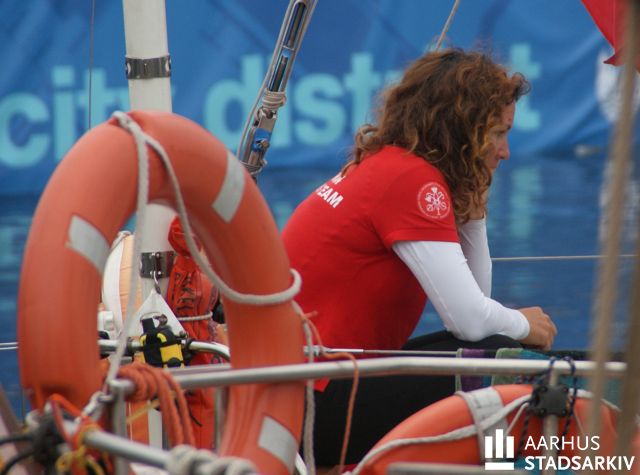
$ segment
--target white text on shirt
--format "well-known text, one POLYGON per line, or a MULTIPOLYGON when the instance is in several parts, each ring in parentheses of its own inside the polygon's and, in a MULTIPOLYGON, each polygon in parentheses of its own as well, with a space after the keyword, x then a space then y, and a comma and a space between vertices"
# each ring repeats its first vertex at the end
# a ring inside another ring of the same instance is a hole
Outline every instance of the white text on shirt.
POLYGON ((341 195, 327 184, 325 184, 317 189, 316 194, 317 195, 322 198, 330 205, 334 208, 338 206, 343 199, 343 196, 341 195))

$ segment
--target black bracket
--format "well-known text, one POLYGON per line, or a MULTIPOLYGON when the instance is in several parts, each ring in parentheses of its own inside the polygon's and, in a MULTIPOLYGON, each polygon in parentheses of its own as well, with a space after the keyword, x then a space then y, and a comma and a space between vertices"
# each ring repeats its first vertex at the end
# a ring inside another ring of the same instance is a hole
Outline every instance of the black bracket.
POLYGON ((534 415, 538 417, 543 417, 553 415, 561 417, 567 416, 570 412, 569 389, 565 384, 550 385, 543 383, 534 387, 529 404, 529 411, 534 415))

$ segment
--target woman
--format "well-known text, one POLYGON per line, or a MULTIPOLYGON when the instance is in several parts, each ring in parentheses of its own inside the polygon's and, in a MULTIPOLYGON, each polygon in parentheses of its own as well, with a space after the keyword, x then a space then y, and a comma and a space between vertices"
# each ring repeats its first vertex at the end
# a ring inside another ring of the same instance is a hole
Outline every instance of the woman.
MULTIPOLYGON (((320 187, 296 209, 282 234, 292 265, 302 274, 303 288, 297 300, 305 312, 317 312, 313 319, 325 346, 336 348, 454 350, 458 348, 495 348, 525 345, 548 349, 557 331, 551 319, 538 307, 510 310, 491 298, 491 267, 485 220, 488 191, 493 174, 501 161, 509 158, 507 135, 513 123, 516 101, 528 91, 528 84, 521 74, 510 75, 484 54, 451 49, 425 54, 408 67, 400 80, 385 91, 375 126, 367 123, 356 134, 352 158, 339 174, 320 187), (422 313, 428 296, 448 331, 424 336, 407 342, 422 313)), ((400 376, 361 379, 355 406, 347 463, 356 463, 380 437, 412 413, 454 392, 454 377, 400 376)), ((316 382, 317 413, 315 435, 317 465, 337 464, 351 381, 339 380, 316 382)))

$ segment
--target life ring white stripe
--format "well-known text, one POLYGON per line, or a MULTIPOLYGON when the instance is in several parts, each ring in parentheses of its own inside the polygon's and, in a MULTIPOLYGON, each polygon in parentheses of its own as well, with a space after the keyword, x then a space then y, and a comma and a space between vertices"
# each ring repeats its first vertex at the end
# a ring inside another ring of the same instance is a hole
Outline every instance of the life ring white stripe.
POLYGON ((259 436, 258 445, 272 454, 281 461, 287 468, 290 474, 293 472, 296 456, 298 449, 298 444, 295 438, 286 427, 270 417, 265 416, 262 425, 259 436))
POLYGON ((245 177, 244 168, 235 156, 229 151, 227 151, 227 165, 224 180, 219 193, 212 205, 214 209, 226 223, 230 222, 237 210, 243 195, 244 189, 245 177))
POLYGON ((100 275, 102 275, 109 252, 109 245, 106 239, 98 229, 82 218, 73 214, 68 230, 68 239, 67 246, 80 254, 93 264, 100 275))
MULTIPOLYGON (((477 429, 477 433, 480 457, 483 463, 487 457, 485 446, 485 436, 488 435, 495 438, 497 430, 501 433, 506 433, 507 425, 506 417, 500 420, 486 430, 482 430, 481 423, 490 416, 500 411, 505 406, 499 393, 492 387, 488 387, 469 392, 456 391, 456 394, 464 399, 470 411, 477 429)), ((487 458, 494 458, 491 455, 487 458)))

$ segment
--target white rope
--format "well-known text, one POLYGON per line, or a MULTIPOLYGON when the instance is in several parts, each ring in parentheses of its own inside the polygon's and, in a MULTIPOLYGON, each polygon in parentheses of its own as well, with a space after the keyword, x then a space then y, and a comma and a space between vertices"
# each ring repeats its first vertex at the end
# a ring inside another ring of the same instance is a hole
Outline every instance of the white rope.
POLYGON ((442 31, 439 37, 435 46, 435 51, 439 50, 445 36, 449 29, 451 23, 459 6, 460 0, 456 0, 449 15, 446 21, 442 31))
POLYGON ((580 435, 585 436, 586 434, 586 432, 583 424, 580 418, 577 414, 574 413, 574 417, 576 422, 576 424, 580 433, 580 435))
MULTIPOLYGON (((579 431, 581 436, 588 436, 587 431, 578 413, 574 411, 573 416, 576 422, 579 431)), ((582 389, 578 389, 576 396, 579 399, 593 399, 593 395, 590 391, 582 389)), ((620 407, 605 399, 601 399, 601 403, 605 406, 614 411, 618 413, 622 413, 620 407)), ((640 415, 636 414, 635 419, 635 424, 637 429, 640 429, 640 415)))
POLYGON ((137 143, 141 143, 146 153, 145 143, 150 145, 158 154, 168 174, 175 196, 177 211, 183 228, 188 249, 199 267, 224 296, 237 303, 258 306, 276 305, 290 301, 299 292, 301 284, 301 277, 295 269, 290 269, 294 280, 290 287, 282 291, 266 295, 249 294, 240 292, 233 289, 216 274, 200 255, 195 242, 178 180, 169 158, 161 144, 143 131, 127 114, 117 111, 113 115, 118 118, 122 127, 132 133, 137 143))
MULTIPOLYGON (((315 409, 314 386, 315 381, 310 379, 306 383, 305 406, 305 416, 303 434, 303 452, 307 473, 310 475, 315 475, 315 465, 313 437, 315 418, 315 409)), ((307 348, 313 348, 313 339, 311 330, 308 321, 303 320, 303 328, 307 345, 307 348)), ((307 351, 307 355, 308 363, 313 363, 314 359, 314 351, 307 351)), ((302 318, 303 312, 299 305, 294 301, 294 308, 302 318)))
POLYGON ((418 445, 459 440, 478 434, 478 430, 484 430, 492 426, 508 415, 516 408, 529 401, 531 395, 525 395, 513 401, 497 412, 483 420, 478 426, 473 424, 442 434, 435 436, 430 436, 406 439, 401 439, 389 442, 369 452, 360 462, 352 472, 345 472, 352 475, 357 475, 364 469, 365 465, 381 455, 393 449, 413 445, 418 445))
MULTIPOLYGON (((121 126, 131 132, 135 140, 138 159, 138 187, 136 211, 136 220, 134 232, 135 236, 133 248, 133 258, 138 260, 141 253, 141 245, 143 241, 143 233, 146 216, 145 208, 148 201, 149 183, 149 167, 146 143, 138 138, 143 133, 139 125, 122 112, 117 111, 112 115, 118 119, 121 126)), ((110 383, 116 376, 126 349, 127 338, 134 323, 133 316, 136 304, 135 291, 132 290, 127 305, 125 316, 124 327, 119 337, 115 352, 112 358, 102 390, 107 391, 110 383)), ((130 289, 137 289, 138 279, 138 272, 130 272, 130 289)), ((86 412, 92 406, 88 405, 85 409, 86 412)))
POLYGON ((529 403, 527 402, 521 406, 511 422, 507 428, 505 432, 505 435, 510 435, 513 430, 516 424, 520 418, 523 412, 529 407, 529 403))
MULTIPOLYGON (((631 288, 636 288, 636 293, 629 298, 630 308, 626 326, 627 340, 625 344, 625 358, 627 363, 622 382, 620 404, 622 412, 617 425, 617 438, 613 453, 620 455, 631 455, 637 430, 633 419, 640 409, 640 303, 637 292, 640 282, 640 261, 636 259, 631 288)), ((619 121, 616 125, 615 150, 620 157, 615 161, 614 176, 620 173, 629 174, 635 157, 634 142, 635 116, 634 98, 637 80, 636 64, 638 52, 638 23, 640 19, 640 7, 636 1, 627 1, 624 10, 624 66, 621 90, 622 100, 626 102, 621 108, 619 121)), ((597 379, 604 371, 604 365, 597 359, 599 371, 594 378, 593 388, 602 391, 597 394, 602 396, 604 384, 596 384, 597 379)), ((626 177, 618 181, 609 185, 627 187, 630 178, 626 177)), ((620 240, 621 231, 609 230, 609 238, 620 240)), ((636 252, 640 252, 640 234, 636 239, 636 252)), ((602 351, 601 359, 606 359, 607 353, 602 351)), ((615 206, 615 198, 611 197, 611 204, 615 206)), ((595 414, 595 407, 590 415, 595 414)), ((590 424, 590 430, 595 427, 590 424)), ((600 297, 605 300, 604 294, 600 297)), ((614 219, 611 224, 616 224, 614 219)))
MULTIPOLYGON (((636 75, 637 36, 636 31, 638 16, 638 8, 636 2, 629 2, 625 11, 625 44, 623 60, 625 65, 621 79, 621 107, 615 127, 609 162, 612 167, 612 174, 606 181, 607 202, 604 216, 607 232, 601 247, 606 258, 600 262, 594 304, 594 323, 591 330, 592 335, 591 352, 596 368, 589 382, 595 400, 590 403, 588 422, 588 433, 592 436, 599 435, 601 427, 598 403, 603 397, 606 385, 605 362, 610 358, 613 320, 618 299, 619 262, 616 256, 620 254, 622 233, 624 228, 623 213, 626 185, 628 181, 629 167, 633 154, 632 149, 634 125, 634 94, 636 75)), ((627 444, 627 432, 626 419, 620 419, 622 432, 616 444, 616 450, 621 449, 621 443, 627 444)), ((625 384, 621 393, 624 400, 627 385, 625 384)), ((633 403, 635 407, 639 395, 635 394, 633 403)), ((625 380, 630 376, 628 364, 625 380)))
POLYGON ((166 471, 171 475, 189 475, 197 473, 205 473, 209 475, 241 475, 258 473, 256 467, 248 460, 236 457, 219 457, 211 451, 200 449, 195 449, 186 445, 180 445, 173 448, 169 453, 169 459, 165 467, 166 471))
MULTIPOLYGON (((578 389, 577 396, 575 396, 579 399, 583 398, 584 399, 593 399, 593 393, 587 390, 582 389, 578 389)), ((622 409, 610 401, 602 398, 600 402, 605 406, 612 410, 617 411, 615 412, 621 413, 622 409)), ((640 429, 640 415, 636 414, 635 418, 636 420, 636 424, 640 429)))
POLYGON ((178 321, 183 322, 189 322, 207 320, 211 318, 212 316, 212 312, 208 312, 207 314, 194 316, 182 317, 177 317, 178 321))
POLYGON ((286 103, 286 96, 284 92, 280 91, 268 91, 268 90, 264 92, 263 101, 263 105, 268 109, 272 111, 276 111, 286 103))

